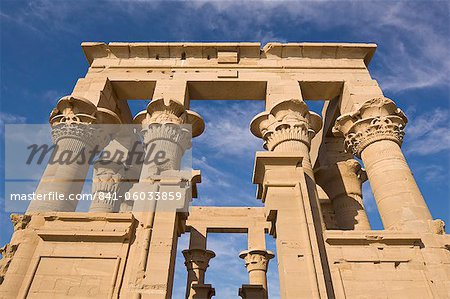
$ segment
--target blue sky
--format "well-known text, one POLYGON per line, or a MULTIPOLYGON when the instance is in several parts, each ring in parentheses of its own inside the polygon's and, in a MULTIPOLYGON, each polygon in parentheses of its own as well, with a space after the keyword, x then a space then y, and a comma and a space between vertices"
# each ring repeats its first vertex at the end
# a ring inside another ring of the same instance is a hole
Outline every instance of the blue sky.
MULTIPOLYGON (((379 46, 370 66, 371 74, 380 84, 386 95, 394 100, 406 113, 409 118, 403 149, 410 166, 434 217, 450 223, 449 186, 450 115, 449 102, 450 61, 449 56, 449 3, 442 1, 376 1, 292 2, 273 1, 240 3, 229 1, 200 2, 186 1, 157 2, 149 1, 14 1, 2 0, 0 16, 1 32, 1 102, 0 123, 44 123, 59 97, 70 93, 77 79, 85 74, 88 66, 80 46, 81 41, 218 41, 301 42, 305 41, 348 42, 374 42, 379 46)), ((260 102, 204 102, 192 102, 192 108, 205 118, 207 131, 195 141, 193 153, 194 166, 203 171, 203 182, 199 188, 200 196, 195 205, 259 205, 254 196, 255 188, 251 183, 254 152, 261 149, 261 141, 251 136, 248 129, 250 119, 264 108, 260 102)), ((206 278, 216 288, 217 298, 237 298, 237 288, 248 279, 243 264, 237 257, 239 251, 245 249, 245 235, 222 236, 212 235, 207 245, 219 255, 212 262, 206 278), (231 274, 220 277, 216 273, 224 269, 231 274)), ((366 206, 374 229, 381 227, 369 186, 365 183, 364 190, 366 206)), ((185 273, 182 260, 178 256, 174 298, 183 298, 185 273)), ((12 230, 7 213, 0 212, 0 246, 7 242, 12 230)), ((276 279, 276 263, 272 263, 269 276, 276 279)), ((188 239, 185 235, 180 241, 179 249, 186 248, 188 239)), ((272 282, 269 287, 276 299, 277 284, 272 282)), ((133 103, 133 111, 139 106, 144 107, 144 103, 133 103)), ((269 239, 268 246, 273 248, 273 240, 269 239)))

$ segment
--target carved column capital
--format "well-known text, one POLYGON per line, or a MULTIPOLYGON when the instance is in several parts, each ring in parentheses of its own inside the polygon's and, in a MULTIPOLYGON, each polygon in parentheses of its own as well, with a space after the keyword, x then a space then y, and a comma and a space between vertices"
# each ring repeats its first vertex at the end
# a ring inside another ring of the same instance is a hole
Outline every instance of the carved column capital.
POLYGON ((56 106, 51 112, 49 119, 50 124, 54 125, 61 124, 95 124, 97 119, 95 115, 97 111, 97 107, 91 102, 81 97, 66 96, 61 98, 58 102, 56 106))
POLYGON ((369 145, 377 141, 384 140, 390 140, 395 142, 400 145, 402 144, 407 118, 401 109, 397 108, 396 104, 392 100, 382 97, 378 97, 370 100, 364 103, 359 109, 354 112, 345 114, 339 117, 336 121, 333 131, 336 135, 341 135, 345 137, 345 144, 348 150, 358 157, 360 157, 363 150, 369 145))
POLYGON ((114 112, 104 108, 98 108, 91 102, 81 97, 69 96, 65 96, 59 100, 56 106, 52 111, 50 115, 49 121, 52 127, 52 136, 54 144, 63 139, 68 138, 80 140, 92 147, 96 145, 100 147, 106 146, 110 139, 108 135, 108 128, 97 126, 99 124, 121 124, 119 117, 114 112))
POLYGON ((204 122, 200 115, 192 111, 188 110, 180 103, 171 99, 167 101, 161 98, 153 101, 148 105, 146 110, 140 112, 134 119, 134 123, 142 125, 142 134, 145 148, 149 148, 153 144, 155 152, 162 151, 168 159, 163 165, 152 166, 150 173, 156 170, 162 171, 166 170, 179 169, 182 157, 186 150, 190 148, 192 144, 192 138, 200 135, 204 129, 204 122), (191 124, 191 128, 186 126, 191 124))
POLYGON ((297 99, 288 99, 277 104, 268 111, 263 112, 254 117, 250 125, 252 133, 258 137, 264 139, 264 148, 270 151, 280 150, 285 151, 290 147, 295 150, 295 146, 285 146, 291 142, 304 143, 309 149, 311 140, 321 128, 322 122, 320 116, 313 112, 310 112, 305 102, 297 99))
POLYGON ((339 161, 335 163, 321 167, 315 171, 315 178, 319 185, 321 185, 331 198, 335 198, 343 194, 354 194, 362 197, 361 184, 367 180, 366 172, 364 171, 358 161, 354 159, 347 159, 349 160, 339 161))
POLYGON ((93 200, 89 210, 91 212, 113 212, 117 211, 120 203, 121 203, 123 194, 126 189, 128 182, 125 181, 125 175, 126 167, 122 164, 110 161, 105 161, 99 160, 94 163, 94 169, 92 187, 93 200))
POLYGON ((255 249, 251 250, 242 251, 239 255, 240 258, 244 259, 245 263, 245 267, 246 267, 248 272, 255 271, 253 270, 258 270, 266 272, 268 267, 269 260, 273 258, 274 254, 270 251, 266 250, 255 249))
POLYGON ((197 137, 203 132, 205 127, 204 122, 201 116, 195 112, 187 109, 180 103, 172 99, 167 100, 160 98, 149 103, 146 110, 142 111, 135 116, 134 122, 142 125, 163 124, 172 124, 177 125, 188 124, 192 126, 192 137, 197 137))
POLYGON ((108 161, 106 165, 104 161, 98 161, 94 163, 94 167, 93 184, 92 191, 93 193, 98 192, 107 192, 116 193, 120 192, 121 183, 122 183, 125 175, 124 173, 126 168, 122 165, 117 163, 108 161))
POLYGON ((63 96, 58 102, 56 106, 52 111, 49 118, 50 125, 67 124, 120 124, 121 122, 119 116, 114 112, 105 108, 95 106, 93 103, 86 99, 78 96, 63 96))
POLYGON ((208 268, 210 260, 215 257, 215 253, 213 251, 204 249, 186 249, 188 250, 183 250, 182 252, 185 258, 185 264, 187 268, 188 271, 195 271, 199 270, 204 272, 208 268))

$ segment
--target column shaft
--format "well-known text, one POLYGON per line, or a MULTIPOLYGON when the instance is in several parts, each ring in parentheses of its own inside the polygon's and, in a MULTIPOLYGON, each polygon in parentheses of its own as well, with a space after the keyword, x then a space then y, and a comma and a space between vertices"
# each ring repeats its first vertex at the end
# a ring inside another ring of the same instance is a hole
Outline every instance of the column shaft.
POLYGON ((392 100, 380 97, 367 101, 353 113, 345 114, 339 117, 333 130, 338 135, 343 135, 348 149, 361 158, 364 164, 383 223, 385 229, 405 231, 428 232, 432 231, 431 215, 400 148, 402 142, 407 119, 403 112, 398 108, 392 100))
POLYGON ((343 194, 339 196, 332 199, 332 203, 335 211, 335 217, 337 224, 340 229, 349 230, 371 230, 370 224, 366 212, 364 208, 362 197, 356 194, 343 194))
POLYGON ((259 285, 263 287, 264 298, 267 298, 267 279, 266 274, 268 267, 269 262, 274 256, 273 252, 263 249, 249 249, 251 250, 244 251, 239 254, 240 258, 244 259, 245 263, 249 276, 249 281, 250 285, 259 285))
POLYGON ((315 174, 317 180, 329 197, 332 203, 335 214, 336 223, 339 229, 346 230, 371 230, 368 218, 364 208, 362 197, 362 182, 366 180, 366 176, 359 163, 353 159, 349 159, 344 161, 339 161, 331 165, 324 166, 317 169, 315 174))
MULTIPOLYGON (((77 204, 77 200, 73 199, 69 201, 68 197, 81 193, 89 167, 88 162, 81 162, 79 158, 77 161, 65 164, 56 163, 48 166, 49 171, 54 172, 53 177, 43 177, 36 191, 37 194, 60 194, 64 196, 64 200, 52 200, 32 201, 29 206, 27 212, 52 211, 70 212, 75 211, 77 204)), ((87 155, 92 148, 82 141, 77 139, 64 138, 57 143, 57 148, 55 156, 55 161, 61 161, 69 152, 74 157, 78 156, 84 152, 87 155)))
POLYGON ((94 104, 83 98, 71 96, 67 96, 60 99, 50 115, 50 123, 52 126, 52 135, 53 141, 56 146, 54 156, 50 158, 55 165, 49 165, 44 176, 39 185, 36 192, 38 194, 54 194, 63 195, 63 200, 50 200, 34 201, 30 203, 27 212, 52 211, 75 211, 77 205, 77 201, 74 197, 81 193, 94 151, 100 151, 109 141, 109 136, 104 127, 99 128, 98 124, 115 124, 120 123, 119 117, 113 112, 107 109, 101 108, 97 108, 94 104))
POLYGON ((398 144, 389 140, 383 140, 371 144, 362 151, 361 155, 379 211, 385 229, 422 231, 424 232, 429 230, 429 223, 432 219, 431 215, 398 144))
MULTIPOLYGON (((156 149, 156 153, 164 153, 164 159, 159 163, 152 163, 148 165, 143 165, 139 183, 134 185, 132 191, 147 191, 151 189, 162 193, 175 190, 183 193, 182 202, 185 206, 188 199, 187 192, 191 192, 190 187, 192 183, 185 183, 192 180, 179 176, 184 176, 179 170, 182 157, 185 151, 191 147, 191 138, 201 134, 204 129, 204 122, 198 114, 189 110, 177 101, 171 99, 167 100, 161 98, 153 100, 148 106, 146 110, 141 112, 134 118, 134 122, 142 125, 142 129, 145 153, 156 149), (191 130, 184 125, 192 125, 191 130)), ((184 232, 186 216, 179 205, 174 201, 159 201, 154 198, 134 204, 133 210, 138 212, 140 221, 143 228, 138 230, 142 235, 141 246, 136 248, 141 259, 137 266, 136 285, 137 290, 135 298, 171 298, 178 235, 184 232)))

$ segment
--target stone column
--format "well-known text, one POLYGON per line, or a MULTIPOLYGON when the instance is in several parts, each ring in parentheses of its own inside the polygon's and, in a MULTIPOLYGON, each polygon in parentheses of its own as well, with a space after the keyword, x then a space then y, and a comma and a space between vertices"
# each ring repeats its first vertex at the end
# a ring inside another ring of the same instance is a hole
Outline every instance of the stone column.
POLYGON ((315 173, 317 182, 321 185, 330 198, 332 202, 335 213, 335 218, 339 229, 346 230, 369 230, 371 229, 367 215, 364 208, 362 197, 362 184, 367 178, 365 173, 362 169, 360 164, 354 159, 336 162, 335 164, 319 168, 315 173))
POLYGON ((126 168, 125 165, 110 161, 105 162, 101 160, 94 163, 94 170, 92 188, 93 199, 88 212, 103 212, 107 213, 118 212, 124 193, 124 181, 126 168))
POLYGON ((188 273, 188 282, 186 288, 186 298, 194 298, 195 291, 193 291, 193 285, 204 285, 205 279, 205 273, 211 259, 215 257, 215 253, 213 251, 204 249, 196 248, 191 248, 193 249, 183 250, 182 252, 185 258, 185 263, 188 273))
MULTIPOLYGON (((153 158, 157 158, 158 152, 164 153, 164 157, 159 157, 157 163, 144 163, 141 173, 139 183, 134 185, 130 192, 150 191, 155 192, 164 192, 162 181, 167 177, 166 188, 178 186, 179 192, 186 192, 190 185, 186 183, 181 173, 174 174, 180 167, 183 154, 191 145, 191 138, 200 135, 204 129, 204 123, 201 117, 196 113, 186 109, 180 102, 170 99, 164 99, 160 98, 153 101, 148 105, 147 110, 141 112, 135 117, 134 122, 142 125, 142 132, 145 155, 153 153, 153 158), (191 130, 185 125, 191 125, 191 130)), ((134 202, 133 213, 140 223, 140 228, 137 232, 139 241, 136 247, 136 253, 138 262, 135 273, 135 298, 171 298, 177 242, 178 235, 183 233, 186 213, 177 211, 177 209, 165 207, 163 201, 150 200, 134 202)))
POLYGON ((112 126, 111 130, 115 131, 114 139, 106 146, 93 166, 93 176, 92 191, 93 199, 90 206, 89 212, 100 212, 107 213, 123 211, 131 211, 133 202, 130 197, 126 197, 126 192, 130 189, 132 185, 138 181, 142 164, 135 159, 135 155, 143 155, 142 145, 135 131, 135 126, 128 124, 121 126, 112 126))
POLYGON ((279 102, 271 108, 269 112, 264 112, 257 115, 252 121, 251 126, 251 130, 254 135, 264 139, 263 147, 268 150, 275 153, 296 152, 303 156, 302 165, 303 169, 306 175, 306 181, 311 199, 312 211, 314 215, 314 219, 317 223, 318 228, 325 228, 319 203, 314 175, 309 152, 311 145, 311 140, 322 127, 322 120, 320 116, 314 112, 310 112, 305 102, 297 99, 292 99, 279 102))
POLYGON ((65 200, 50 200, 34 201, 30 203, 27 212, 52 211, 75 211, 77 203, 77 200, 68 200, 69 195, 79 194, 82 190, 89 167, 90 157, 93 157, 93 153, 99 151, 108 143, 109 139, 107 132, 95 124, 116 123, 120 123, 118 116, 113 112, 106 109, 97 108, 94 104, 80 97, 66 96, 59 100, 57 106, 52 112, 50 116, 50 123, 52 127, 52 136, 55 148, 52 158, 54 162, 47 167, 36 191, 37 194, 49 194, 51 193, 64 195, 65 200))
POLYGON ((344 136, 347 148, 363 161, 368 177, 380 214, 385 229, 393 230, 423 232, 430 231, 432 217, 404 157, 400 148, 407 119, 403 112, 398 108, 392 100, 382 97, 378 97, 363 103, 360 108, 352 113, 345 114, 339 117, 333 130, 335 134, 344 136))
POLYGON ((252 250, 247 250, 240 253, 239 257, 244 259, 246 268, 248 272, 249 276, 249 284, 254 285, 261 285, 264 290, 264 298, 267 298, 267 279, 266 275, 268 267, 269 260, 275 256, 271 251, 258 249, 250 249, 252 250))
POLYGON ((280 292, 281 298, 318 298, 327 294, 329 275, 322 232, 323 224, 309 153, 311 140, 320 129, 322 124, 320 116, 308 110, 307 105, 302 101, 295 98, 276 103, 270 110, 257 115, 252 121, 251 130, 254 135, 264 139, 264 147, 272 153, 258 153, 255 165, 254 182, 259 184, 258 195, 264 201, 268 217, 274 224, 273 234, 276 238, 280 281, 280 292), (303 271, 295 270, 299 268, 303 271))
POLYGON ((210 259, 215 257, 215 253, 206 249, 207 228, 202 226, 197 226, 195 227, 190 227, 190 236, 189 249, 181 251, 185 258, 185 264, 187 268, 188 274, 186 286, 186 293, 185 298, 208 298, 209 294, 214 295, 214 288, 209 284, 204 284, 205 280, 205 273, 209 263, 210 259))

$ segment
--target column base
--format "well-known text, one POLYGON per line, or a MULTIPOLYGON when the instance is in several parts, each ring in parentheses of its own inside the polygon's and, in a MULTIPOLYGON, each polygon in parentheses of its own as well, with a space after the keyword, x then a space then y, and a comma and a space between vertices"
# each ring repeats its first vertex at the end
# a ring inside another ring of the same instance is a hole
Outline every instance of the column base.
POLYGON ((239 290, 238 295, 243 299, 260 299, 267 298, 265 290, 262 285, 261 285, 244 284, 239 290))
POLYGON ((197 299, 211 299, 215 294, 215 290, 212 286, 211 284, 193 284, 192 287, 193 293, 191 297, 190 295, 190 298, 197 299))

